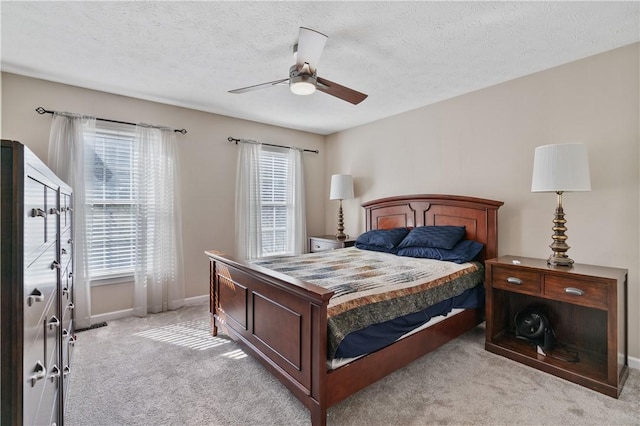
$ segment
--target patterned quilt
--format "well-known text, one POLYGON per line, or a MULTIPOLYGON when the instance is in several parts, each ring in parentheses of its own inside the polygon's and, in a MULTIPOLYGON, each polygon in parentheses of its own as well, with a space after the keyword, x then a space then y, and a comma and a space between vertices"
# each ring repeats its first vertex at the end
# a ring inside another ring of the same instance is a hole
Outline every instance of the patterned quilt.
POLYGON ((441 301, 458 295, 482 282, 484 274, 482 265, 476 262, 460 264, 429 259, 402 257, 391 254, 351 248, 287 257, 277 257, 257 260, 253 263, 331 290, 335 292, 328 305, 328 359, 332 359, 342 339, 348 334, 368 326, 422 310, 441 301))

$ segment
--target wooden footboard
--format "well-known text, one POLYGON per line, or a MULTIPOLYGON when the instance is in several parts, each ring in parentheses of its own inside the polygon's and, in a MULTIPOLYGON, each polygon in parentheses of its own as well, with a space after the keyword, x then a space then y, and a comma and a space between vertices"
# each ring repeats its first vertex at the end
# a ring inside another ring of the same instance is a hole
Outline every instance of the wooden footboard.
POLYGON ((322 425, 326 423, 327 343, 327 304, 334 292, 265 269, 240 262, 216 252, 207 251, 210 261, 210 285, 212 322, 214 336, 220 326, 226 335, 240 343, 294 394, 311 411, 313 424, 322 425))
MULTIPOLYGON (((328 408, 369 385, 439 347, 479 324, 483 319, 483 310, 471 309, 450 317, 435 325, 337 369, 328 372, 327 361, 327 305, 334 292, 262 267, 239 261, 215 251, 206 251, 210 261, 210 311, 212 315, 212 330, 215 336, 220 326, 227 335, 241 344, 293 393, 310 410, 312 425, 325 426, 328 408)), ((478 261, 497 256, 497 210, 502 202, 460 196, 438 195, 421 195, 386 198, 364 204, 368 230, 373 229, 438 225, 465 225, 467 238, 482 242, 485 247, 478 261)))

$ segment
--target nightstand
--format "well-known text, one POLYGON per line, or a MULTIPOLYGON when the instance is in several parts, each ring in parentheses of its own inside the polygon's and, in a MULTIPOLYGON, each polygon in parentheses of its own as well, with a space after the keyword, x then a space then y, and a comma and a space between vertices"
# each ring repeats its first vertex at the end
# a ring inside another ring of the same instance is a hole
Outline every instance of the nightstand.
POLYGON ((355 239, 350 239, 340 240, 336 239, 334 235, 324 235, 320 236, 313 236, 309 237, 309 252, 319 252, 349 247, 353 247, 355 243, 355 239))
POLYGON ((618 397, 628 375, 627 300, 627 270, 579 264, 569 267, 548 265, 545 260, 511 256, 505 256, 486 261, 486 350, 506 357, 613 397, 618 397), (545 355, 538 353, 536 346, 516 337, 514 318, 518 312, 530 306, 539 307, 546 315, 556 335, 556 348, 545 355), (578 360, 572 360, 566 354, 578 352, 578 360))

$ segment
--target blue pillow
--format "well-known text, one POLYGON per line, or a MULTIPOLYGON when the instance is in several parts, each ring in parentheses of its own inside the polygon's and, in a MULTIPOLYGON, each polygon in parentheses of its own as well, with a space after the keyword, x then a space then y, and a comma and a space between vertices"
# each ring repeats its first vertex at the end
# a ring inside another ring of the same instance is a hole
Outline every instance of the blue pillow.
POLYGON ((411 247, 428 247, 448 249, 452 249, 465 235, 466 230, 464 226, 421 226, 413 229, 400 244, 398 248, 411 247))
POLYGON ((374 250, 374 247, 379 249, 378 251, 383 251, 390 252, 406 237, 409 232, 408 228, 395 228, 391 229, 384 229, 368 231, 362 234, 356 239, 355 246, 362 249, 374 250))
POLYGON ((459 242, 450 250, 446 249, 430 247, 411 247, 399 248, 397 254, 398 256, 402 256, 433 259, 437 260, 450 261, 457 263, 464 263, 473 260, 480 252, 484 246, 483 244, 473 240, 463 240, 459 242))

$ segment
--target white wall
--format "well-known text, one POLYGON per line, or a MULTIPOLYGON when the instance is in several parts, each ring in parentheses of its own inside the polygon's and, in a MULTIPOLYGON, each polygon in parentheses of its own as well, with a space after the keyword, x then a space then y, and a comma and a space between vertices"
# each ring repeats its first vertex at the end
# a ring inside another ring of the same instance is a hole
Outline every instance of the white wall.
MULTIPOLYGON (((592 185, 592 192, 566 193, 563 198, 568 230, 569 256, 578 262, 629 269, 629 334, 630 356, 640 357, 640 312, 639 267, 640 216, 639 55, 640 43, 615 50, 345 131, 327 137, 327 176, 337 172, 353 174, 356 199, 343 201, 346 232, 356 235, 364 230, 364 216, 360 203, 378 198, 403 194, 443 193, 474 196, 504 201, 504 206, 499 211, 499 253, 541 258, 549 257, 556 196, 552 193, 530 193, 534 148, 538 145, 583 141, 589 148, 592 185)), ((329 232, 335 230, 337 203, 327 203, 326 228, 329 232)))
MULTIPOLYGON (((181 176, 183 233, 185 266, 186 298, 207 295, 209 285, 208 262, 203 250, 212 249, 234 253, 234 208, 237 147, 226 140, 228 136, 253 139, 265 142, 318 150, 321 154, 305 153, 308 233, 324 233, 325 167, 325 150, 323 136, 151 102, 11 74, 2 73, 2 138, 21 141, 46 163, 51 115, 38 115, 35 110, 39 105, 49 110, 67 111, 132 122, 143 122, 187 129, 187 135, 178 135, 181 176)), ((126 283, 92 288, 92 315, 131 309, 133 296, 131 283, 126 283)))

